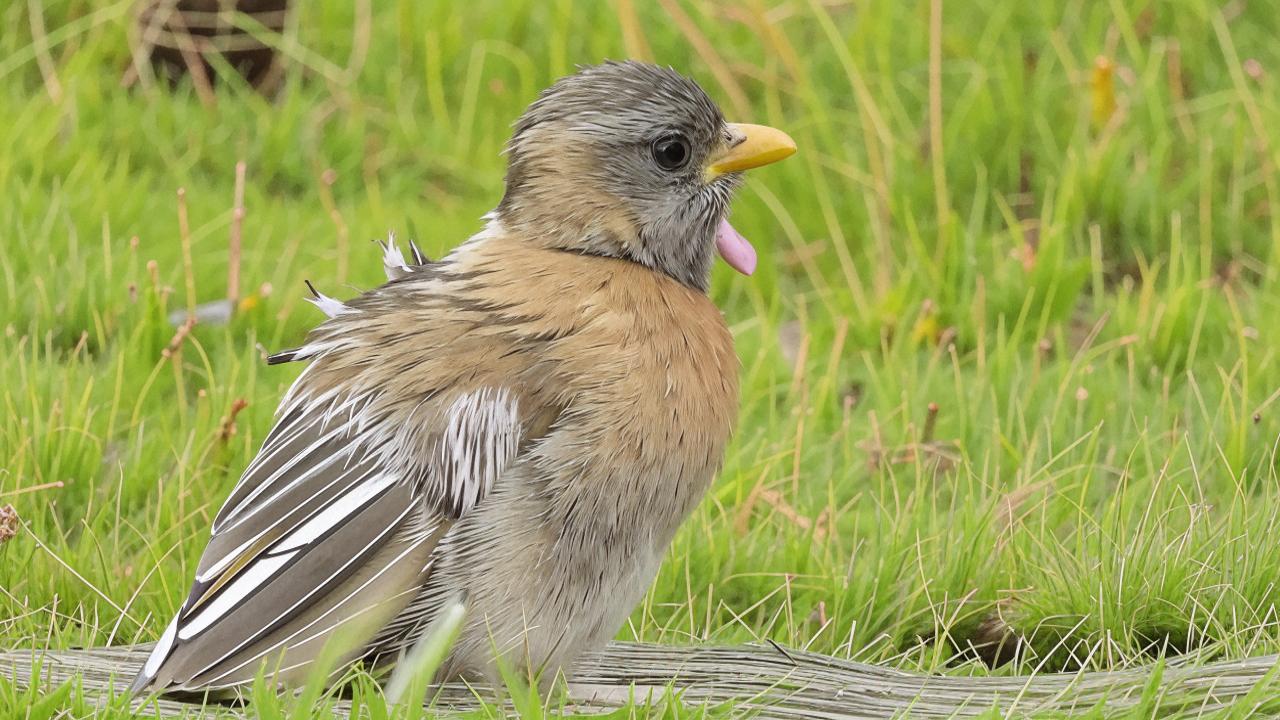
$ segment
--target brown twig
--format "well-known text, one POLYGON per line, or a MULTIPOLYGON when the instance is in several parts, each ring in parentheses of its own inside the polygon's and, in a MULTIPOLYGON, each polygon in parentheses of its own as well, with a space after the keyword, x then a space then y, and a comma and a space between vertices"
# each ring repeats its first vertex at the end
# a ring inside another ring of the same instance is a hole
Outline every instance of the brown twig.
POLYGON ((217 436, 220 441, 224 444, 237 434, 236 416, 248 406, 248 402, 242 398, 237 398, 232 401, 228 414, 221 419, 217 436))
POLYGON ((348 85, 353 84, 358 77, 365 63, 371 43, 372 29, 372 10, 370 0, 358 0, 354 4, 354 18, 351 49, 347 64, 344 70, 344 75, 348 85))
POLYGON ((28 0, 28 13, 35 57, 48 94, 55 105, 61 102, 63 95, 62 87, 56 73, 56 68, 50 55, 48 39, 43 17, 42 4, 37 0, 28 0))
POLYGON ((1181 48, 1179 42, 1175 39, 1169 39, 1167 46, 1167 55, 1166 64, 1168 85, 1174 111, 1174 117, 1185 139, 1189 142, 1194 142, 1196 138, 1195 128, 1190 119, 1190 113, 1186 100, 1186 85, 1182 70, 1181 48))
POLYGON ((673 0, 658 0, 660 4, 706 65, 724 91, 733 112, 739 116, 746 116, 750 108, 750 103, 745 92, 711 42, 679 4, 673 0))
MULTIPOLYGON (((793 397, 804 397, 808 395, 807 372, 807 360, 810 344, 810 337, 809 333, 803 333, 796 357, 796 363, 793 369, 793 379, 790 392, 793 397)), ((801 410, 798 417, 792 450, 792 466, 791 481, 793 494, 798 494, 801 473, 802 455, 804 443, 806 414, 801 410)))
POLYGON ((211 81, 206 69, 204 53, 209 49, 205 47, 206 40, 192 35, 181 12, 176 12, 171 15, 172 25, 172 36, 191 77, 193 85, 205 108, 215 107, 216 100, 211 81))
POLYGON ((185 378, 182 371, 182 347, 187 337, 196 323, 196 318, 195 314, 189 314, 184 323, 180 325, 166 348, 162 352, 162 357, 170 360, 173 368, 180 412, 185 414, 187 410, 187 401, 185 383, 185 378))
POLYGON ((181 352, 182 345, 196 323, 196 319, 194 315, 187 318, 185 322, 178 327, 174 335, 166 347, 161 353, 163 358, 170 359, 177 355, 181 352))
POLYGON ((178 214, 180 238, 182 251, 186 292, 186 306, 189 319, 194 319, 197 307, 194 269, 191 246, 191 238, 185 188, 179 188, 177 192, 178 214))
POLYGON ((65 484, 61 481, 54 481, 27 487, 19 488, 3 492, 0 492, 0 497, 17 495, 49 489, 61 489, 65 484))
POLYGON ((937 218, 940 235, 950 223, 951 210, 946 175, 943 142, 943 117, 941 68, 942 62, 942 0, 932 0, 930 7, 929 42, 929 91, 929 124, 930 154, 934 184, 937 218))
POLYGON ((820 544, 826 540, 826 527, 828 520, 828 513, 825 509, 812 519, 802 513, 784 500, 781 493, 775 491, 765 490, 762 494, 762 499, 773 504, 784 517, 807 532, 812 531, 814 539, 820 544))
POLYGON ((242 251, 242 226, 246 211, 244 207, 245 178, 246 174, 246 164, 243 160, 236 163, 235 171, 235 181, 232 218, 228 255, 228 268, 227 297, 234 309, 235 304, 239 298, 241 257, 242 251))
POLYGON ((637 15, 632 0, 615 0, 615 14, 621 27, 624 47, 628 58, 652 62, 653 54, 645 37, 642 25, 637 15))
POLYGON ((148 278, 154 291, 158 294, 163 292, 160 283, 158 267, 157 261, 153 259, 147 261, 145 268, 148 274, 148 278))
POLYGON ((320 177, 320 199, 337 231, 337 247, 338 251, 337 268, 337 282, 341 284, 346 282, 349 251, 348 244, 349 234, 347 225, 336 205, 332 191, 332 186, 336 183, 337 173, 331 167, 323 171, 320 177))
POLYGON ((927 407, 927 412, 924 427, 921 436, 921 443, 929 443, 933 438, 937 419, 939 411, 939 405, 935 402, 930 402, 927 407))

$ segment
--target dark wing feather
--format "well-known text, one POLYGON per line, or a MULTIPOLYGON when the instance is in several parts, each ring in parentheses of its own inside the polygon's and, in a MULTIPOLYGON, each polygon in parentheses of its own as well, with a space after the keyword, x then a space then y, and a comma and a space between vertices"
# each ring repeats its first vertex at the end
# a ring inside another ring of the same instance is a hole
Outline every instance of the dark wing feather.
POLYGON ((389 420, 368 417, 367 403, 333 398, 318 402, 288 401, 280 420, 217 516, 190 595, 135 682, 135 692, 150 687, 166 690, 211 690, 251 682, 262 659, 277 659, 282 669, 305 669, 328 637, 349 621, 360 626, 351 634, 363 642, 407 603, 424 580, 435 543, 456 517, 478 502, 516 451, 521 431, 514 399, 504 390, 485 389, 453 398, 451 405, 421 414, 423 426, 378 427, 389 420))

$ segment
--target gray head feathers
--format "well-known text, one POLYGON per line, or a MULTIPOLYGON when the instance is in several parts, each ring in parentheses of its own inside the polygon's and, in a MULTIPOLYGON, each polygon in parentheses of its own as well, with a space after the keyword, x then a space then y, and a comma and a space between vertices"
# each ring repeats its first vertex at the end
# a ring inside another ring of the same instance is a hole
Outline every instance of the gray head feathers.
POLYGON ((708 179, 704 169, 709 158, 733 139, 719 108, 695 82, 668 68, 629 61, 607 63, 582 69, 545 90, 518 121, 508 146, 507 189, 496 214, 506 227, 529 236, 532 241, 570 251, 626 258, 664 273, 691 287, 706 290, 714 251, 715 227, 724 216, 738 179, 736 173, 708 179))

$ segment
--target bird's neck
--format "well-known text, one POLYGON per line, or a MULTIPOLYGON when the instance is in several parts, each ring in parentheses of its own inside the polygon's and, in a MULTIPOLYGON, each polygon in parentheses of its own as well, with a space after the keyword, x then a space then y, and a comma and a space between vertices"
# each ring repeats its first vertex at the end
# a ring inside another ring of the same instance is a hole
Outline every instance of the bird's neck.
POLYGON ((708 291, 714 254, 714 226, 656 228, 656 236, 643 236, 638 224, 628 214, 598 199, 579 197, 574 203, 532 202, 505 203, 490 215, 490 222, 500 227, 504 235, 520 238, 539 247, 583 254, 625 259, 667 276, 690 288, 704 293, 708 291))

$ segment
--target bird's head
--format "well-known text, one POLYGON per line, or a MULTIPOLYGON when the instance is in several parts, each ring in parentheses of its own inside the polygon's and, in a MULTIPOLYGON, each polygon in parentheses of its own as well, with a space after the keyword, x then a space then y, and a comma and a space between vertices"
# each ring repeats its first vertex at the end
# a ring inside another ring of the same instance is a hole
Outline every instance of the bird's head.
POLYGON ((794 142, 784 133, 769 127, 728 123, 709 96, 694 82, 669 69, 636 62, 611 62, 583 69, 547 88, 518 121, 508 147, 506 190, 496 215, 503 225, 550 247, 576 252, 624 258, 666 274, 689 287, 706 290, 716 248, 734 268, 749 275, 755 266, 754 249, 725 222, 726 211, 742 171, 780 160, 796 152, 794 142))

